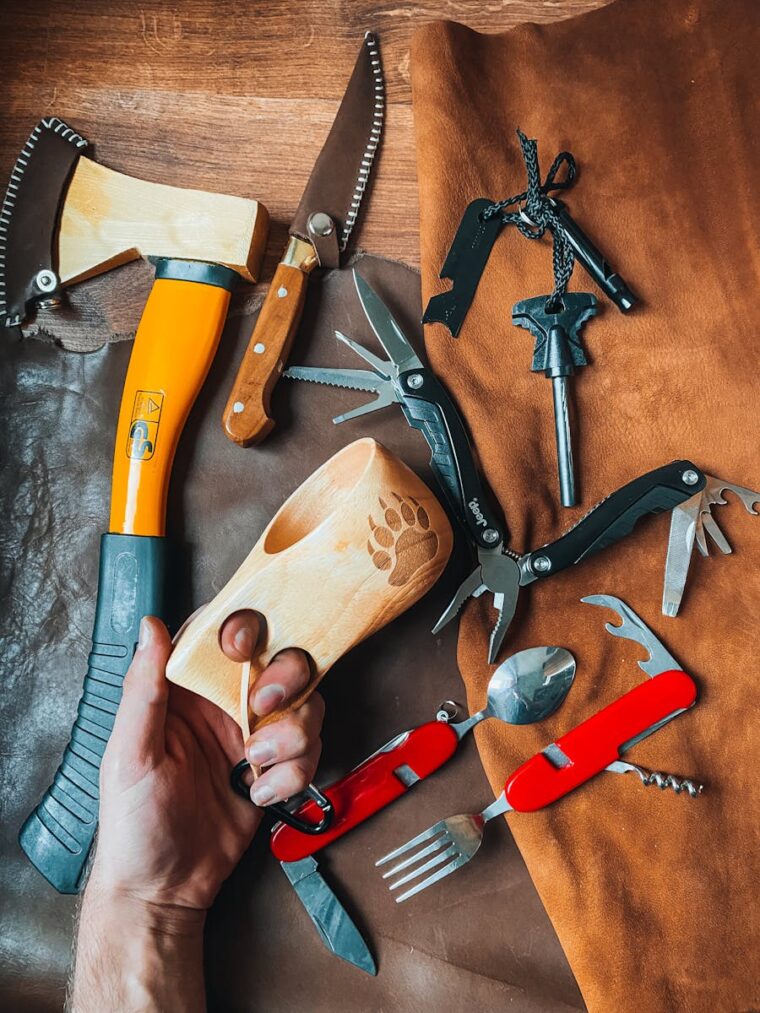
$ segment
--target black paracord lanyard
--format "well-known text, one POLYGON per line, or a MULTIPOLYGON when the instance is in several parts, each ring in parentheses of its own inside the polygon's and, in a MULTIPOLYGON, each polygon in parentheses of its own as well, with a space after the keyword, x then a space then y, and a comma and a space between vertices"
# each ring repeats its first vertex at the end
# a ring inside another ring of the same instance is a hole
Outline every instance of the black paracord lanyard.
POLYGON ((575 257, 558 217, 557 210, 548 196, 550 192, 568 189, 576 179, 577 171, 575 159, 570 152, 562 151, 555 158, 547 174, 545 181, 541 183, 536 140, 530 139, 518 128, 517 132, 525 164, 528 183, 527 189, 519 194, 492 204, 483 211, 481 216, 484 221, 515 205, 523 204, 519 210, 500 215, 503 225, 515 225, 525 238, 533 240, 541 239, 548 229, 552 233, 554 286, 548 305, 553 308, 561 301, 573 272, 575 257), (566 165, 566 173, 563 179, 557 180, 557 172, 566 165))

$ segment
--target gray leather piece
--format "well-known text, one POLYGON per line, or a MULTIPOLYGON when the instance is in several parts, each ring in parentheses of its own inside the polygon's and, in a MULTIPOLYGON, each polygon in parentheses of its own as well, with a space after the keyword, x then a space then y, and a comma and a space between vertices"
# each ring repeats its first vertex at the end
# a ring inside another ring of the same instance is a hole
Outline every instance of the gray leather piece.
MULTIPOLYGON (((6 343, 0 352, 0 412, 4 432, 0 484, 4 523, 0 529, 1 607, 0 708, 0 1007, 22 1013, 61 1008, 77 901, 57 895, 26 862, 16 843, 17 830, 48 784, 68 736, 84 673, 94 610, 98 539, 107 524, 112 446, 120 393, 131 345, 122 341, 88 354, 65 352, 47 339, 6 343)), ((504 822, 490 824, 481 854, 457 874, 404 905, 396 906, 372 864, 376 858, 444 815, 484 806, 492 797, 471 736, 448 766, 318 857, 321 870, 355 918, 378 958, 379 974, 375 980, 328 955, 268 847, 263 829, 209 913, 206 954, 209 1005, 212 1010, 318 1011, 511 1010, 527 1013, 583 1009, 571 972, 504 822)), ((180 549, 172 583, 178 620, 214 594, 232 574, 282 500, 333 452, 362 435, 372 435, 404 458, 433 486, 425 441, 407 427, 396 408, 335 428, 330 418, 366 395, 281 381, 272 402, 279 425, 262 447, 242 450, 224 438, 220 421, 232 377, 253 324, 243 295, 236 300, 214 365, 181 439, 170 496, 170 536, 180 549)), ((397 732, 432 718, 443 699, 465 697, 456 666, 456 631, 453 625, 436 639, 428 632, 466 564, 460 556, 428 598, 337 664, 320 687, 328 704, 319 782, 328 784, 397 732)), ((292 362, 361 366, 331 334, 335 326, 376 349, 355 295, 350 271, 328 273, 312 286, 292 362)), ((411 334, 419 335, 419 277, 401 265, 366 257, 357 264, 411 334)), ((144 271, 145 296, 152 272, 144 271)), ((90 291, 104 290, 103 278, 90 291)))

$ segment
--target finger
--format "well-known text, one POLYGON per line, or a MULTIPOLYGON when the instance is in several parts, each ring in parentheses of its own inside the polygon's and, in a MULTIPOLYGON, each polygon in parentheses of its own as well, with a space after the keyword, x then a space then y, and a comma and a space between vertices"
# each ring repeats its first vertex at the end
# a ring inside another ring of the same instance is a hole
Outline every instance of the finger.
POLYGON ((260 624, 257 614, 249 609, 235 613, 227 618, 221 629, 220 636, 220 643, 223 651, 230 660, 241 663, 250 661, 260 633, 260 624))
POLYGON ((296 649, 287 649, 277 654, 261 674, 250 694, 250 707, 257 716, 262 717, 272 713, 287 700, 293 698, 308 685, 311 673, 307 655, 303 651, 296 649))
POLYGON ((169 686, 165 676, 166 663, 171 652, 171 641, 165 625, 156 617, 145 617, 141 622, 137 650, 124 680, 122 697, 116 716, 113 730, 107 749, 107 753, 110 763, 117 762, 120 768, 128 766, 140 770, 152 765, 163 755, 165 726, 169 686))
POLYGON ((258 766, 266 766, 306 755, 319 739, 325 710, 323 699, 319 694, 314 694, 310 699, 293 713, 288 714, 255 732, 246 743, 246 754, 251 764, 258 766))
POLYGON ((298 758, 275 764, 259 777, 254 783, 251 790, 251 800, 257 805, 263 807, 276 802, 285 800, 303 791, 311 782, 315 775, 321 751, 321 742, 317 741, 306 754, 298 758))

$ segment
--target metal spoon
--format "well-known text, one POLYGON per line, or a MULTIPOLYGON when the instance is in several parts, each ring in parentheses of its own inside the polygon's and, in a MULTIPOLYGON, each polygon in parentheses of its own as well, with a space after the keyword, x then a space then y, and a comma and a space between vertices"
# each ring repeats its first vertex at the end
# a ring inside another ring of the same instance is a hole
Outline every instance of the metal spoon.
POLYGON ((494 671, 487 688, 487 706, 463 721, 451 724, 460 739, 477 724, 489 717, 495 717, 507 723, 520 725, 538 722, 553 713, 563 701, 571 686, 575 675, 576 665, 573 655, 567 649, 555 647, 537 647, 520 651, 506 660, 494 671))

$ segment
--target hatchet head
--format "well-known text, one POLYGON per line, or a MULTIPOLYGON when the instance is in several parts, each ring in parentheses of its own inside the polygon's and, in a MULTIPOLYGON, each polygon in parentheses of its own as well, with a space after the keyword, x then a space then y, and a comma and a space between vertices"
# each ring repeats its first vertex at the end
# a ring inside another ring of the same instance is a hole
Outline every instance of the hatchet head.
POLYGON ((87 156, 88 142, 58 117, 47 117, 36 125, 15 163, 0 213, 0 326, 19 326, 37 305, 59 301, 63 288, 143 256, 176 258, 222 264, 238 272, 246 280, 255 282, 266 245, 269 219, 266 208, 256 200, 181 188, 135 179, 101 165, 87 156))

